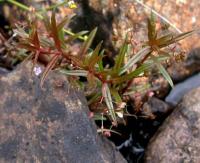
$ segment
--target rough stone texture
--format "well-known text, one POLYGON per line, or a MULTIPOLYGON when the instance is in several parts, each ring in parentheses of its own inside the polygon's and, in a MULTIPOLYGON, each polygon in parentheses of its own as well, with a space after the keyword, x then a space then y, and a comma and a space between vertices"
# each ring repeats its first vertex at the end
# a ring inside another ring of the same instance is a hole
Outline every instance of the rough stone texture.
POLYGON ((97 135, 95 124, 88 119, 88 110, 85 99, 82 93, 70 88, 65 76, 63 76, 57 73, 51 72, 45 83, 43 90, 39 87, 39 77, 34 75, 32 77, 30 72, 31 64, 28 64, 17 67, 19 68, 6 76, 1 76, 0 81, 0 160, 1 163, 7 162, 11 163, 20 162, 55 163, 95 163, 126 162, 117 150, 116 152, 114 145, 107 140, 97 135))
POLYGON ((199 163, 200 161, 200 117, 200 99, 199 101, 200 93, 200 88, 198 88, 185 95, 182 101, 175 110, 166 120, 158 132, 153 138, 150 143, 147 149, 146 156, 146 163, 199 163))

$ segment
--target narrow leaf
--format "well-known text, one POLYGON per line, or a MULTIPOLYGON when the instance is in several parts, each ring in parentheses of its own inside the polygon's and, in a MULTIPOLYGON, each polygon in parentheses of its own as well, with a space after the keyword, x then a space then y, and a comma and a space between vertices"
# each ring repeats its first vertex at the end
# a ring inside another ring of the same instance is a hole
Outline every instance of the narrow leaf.
POLYGON ((30 45, 27 43, 20 43, 19 42, 18 47, 31 51, 35 51, 37 48, 34 46, 30 45))
POLYGON ((160 43, 159 46, 160 48, 165 47, 172 44, 177 42, 187 37, 188 37, 197 32, 196 30, 193 30, 188 32, 182 33, 176 36, 171 36, 173 35, 169 36, 171 35, 164 36, 161 38, 156 41, 160 43), (162 43, 164 44, 161 44, 162 43))
POLYGON ((61 46, 58 34, 59 32, 57 28, 55 14, 55 12, 53 12, 51 18, 51 33, 54 40, 54 41, 56 48, 60 50, 61 48, 61 46))
POLYGON ((113 105, 112 100, 111 94, 107 83, 104 83, 102 87, 102 94, 105 100, 106 104, 108 108, 109 113, 114 123, 117 124, 116 114, 115 113, 113 105))
POLYGON ((113 83, 117 84, 122 83, 131 79, 134 77, 137 77, 142 73, 147 70, 151 68, 152 64, 153 63, 146 63, 140 66, 140 67, 133 71, 128 74, 122 75, 124 76, 117 77, 112 79, 113 83))
POLYGON ((59 31, 62 30, 65 25, 69 23, 70 19, 70 18, 66 16, 57 26, 57 30, 59 31))
POLYGON ((99 72, 104 71, 103 63, 102 59, 103 57, 104 51, 103 49, 100 53, 100 56, 102 56, 101 60, 98 61, 98 70, 101 71, 99 72))
POLYGON ((116 89, 112 88, 114 89, 110 89, 110 91, 112 95, 115 99, 115 100, 117 103, 121 103, 122 101, 121 97, 120 97, 119 93, 116 89))
POLYGON ((156 58, 153 58, 154 61, 158 69, 165 79, 167 80, 171 87, 174 87, 173 82, 170 76, 161 63, 160 64, 156 58))
POLYGON ((125 72, 140 60, 152 51, 150 46, 148 46, 142 49, 136 54, 131 58, 129 60, 124 66, 121 70, 120 73, 120 75, 124 73, 125 72))
POLYGON ((54 56, 51 60, 46 67, 44 71, 41 79, 40 85, 41 89, 44 83, 44 81, 48 74, 55 65, 59 57, 58 55, 54 55, 54 56))
POLYGON ((102 59, 102 56, 99 56, 99 52, 102 44, 102 40, 97 46, 90 57, 89 57, 88 61, 89 67, 90 68, 94 67, 97 62, 101 59, 102 59))
POLYGON ((73 35, 68 37, 65 41, 65 43, 68 43, 80 37, 81 36, 85 35, 85 34, 89 32, 87 31, 82 31, 80 32, 79 32, 73 35))
POLYGON ((39 50, 40 46, 40 43, 38 35, 37 29, 35 29, 33 39, 33 43, 39 50))
POLYGON ((97 31, 97 28, 93 29, 95 30, 92 30, 88 37, 88 39, 83 43, 82 48, 81 48, 78 56, 82 56, 86 54, 87 51, 91 45, 97 31))
POLYGON ((68 70, 62 69, 60 70, 59 71, 59 72, 63 73, 63 74, 75 76, 80 76, 87 77, 88 72, 84 70, 68 70))
POLYGON ((126 40, 125 40, 121 48, 120 47, 120 51, 117 57, 116 58, 114 68, 113 67, 114 72, 118 73, 119 72, 121 67, 122 67, 122 65, 124 62, 125 55, 127 51, 128 47, 127 43, 126 45, 126 40))
POLYGON ((153 13, 151 11, 151 18, 148 19, 148 37, 149 41, 152 41, 156 39, 156 30, 155 17, 153 13))

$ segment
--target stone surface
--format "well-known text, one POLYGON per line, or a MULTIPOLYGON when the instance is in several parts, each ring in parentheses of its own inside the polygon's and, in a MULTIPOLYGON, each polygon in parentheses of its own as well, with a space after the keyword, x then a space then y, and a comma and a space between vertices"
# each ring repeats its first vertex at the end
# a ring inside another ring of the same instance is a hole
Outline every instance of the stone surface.
POLYGON ((56 163, 66 162, 73 163, 104 163, 117 162, 121 163, 126 162, 119 152, 115 148, 113 144, 106 139, 97 135, 95 124, 88 117, 88 109, 84 95, 80 92, 72 89, 66 79, 66 77, 52 71, 45 82, 43 90, 39 86, 39 77, 33 74, 31 77, 31 64, 29 63, 18 67, 14 72, 1 76, 0 81, 0 163, 8 162, 10 163, 19 162, 56 163))
POLYGON ((200 86, 200 73, 196 75, 195 75, 180 83, 176 85, 175 86, 171 91, 167 97, 166 96, 165 101, 174 106, 176 106, 180 101, 185 94, 191 90, 200 86))
POLYGON ((180 62, 172 64, 168 69, 168 71, 171 77, 175 83, 182 81, 200 71, 200 48, 194 48, 196 49, 192 49, 187 55, 187 57, 185 61, 184 62, 180 62))
POLYGON ((180 162, 188 163, 199 163, 200 161, 200 117, 200 99, 199 101, 200 93, 200 88, 196 88, 198 89, 193 90, 184 96, 181 103, 177 107, 174 111, 165 121, 155 136, 151 140, 147 150, 145 158, 146 163, 182 163, 180 162))
POLYGON ((142 113, 147 116, 153 119, 157 116, 165 115, 165 114, 169 113, 172 109, 168 104, 161 100, 155 97, 150 97, 148 101, 144 103, 142 110, 142 113))

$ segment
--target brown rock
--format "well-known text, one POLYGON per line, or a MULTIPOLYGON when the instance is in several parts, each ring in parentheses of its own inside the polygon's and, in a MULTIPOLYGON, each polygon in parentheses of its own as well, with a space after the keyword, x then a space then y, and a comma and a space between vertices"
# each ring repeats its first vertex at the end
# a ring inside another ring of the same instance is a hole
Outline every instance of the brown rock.
POLYGON ((146 153, 145 159, 146 163, 177 163, 181 162, 200 163, 200 157, 199 155, 200 151, 200 108, 200 102, 199 98, 200 94, 200 88, 198 88, 185 95, 182 101, 175 110, 166 120, 155 136, 151 140, 146 153))
POLYGON ((88 109, 84 95, 80 92, 72 89, 66 79, 66 77, 54 72, 50 73, 45 83, 43 91, 39 86, 39 77, 34 75, 30 75, 31 65, 29 62, 28 64, 19 66, 16 70, 6 76, 0 77, 0 161, 1 163, 8 162, 27 162, 50 163, 59 163, 63 162, 78 163, 91 163, 126 162, 120 154, 109 141, 97 135, 95 125, 88 117, 88 109))

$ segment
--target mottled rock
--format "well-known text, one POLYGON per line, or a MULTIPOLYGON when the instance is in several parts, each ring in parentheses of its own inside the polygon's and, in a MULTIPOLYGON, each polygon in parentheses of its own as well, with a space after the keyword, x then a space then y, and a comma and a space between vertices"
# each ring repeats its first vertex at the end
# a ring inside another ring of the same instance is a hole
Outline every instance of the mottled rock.
POLYGON ((43 90, 39 85, 40 80, 38 76, 34 75, 31 75, 31 64, 29 63, 24 65, 20 65, 16 70, 9 74, 0 78, 0 161, 2 163, 7 162, 11 163, 18 162, 58 163, 64 162, 77 163, 95 163, 126 162, 117 150, 116 152, 114 145, 106 139, 97 135, 95 124, 88 117, 88 109, 86 101, 83 94, 76 90, 72 89, 64 76, 54 72, 51 72, 45 82, 43 90))
POLYGON ((199 101, 200 93, 200 88, 196 88, 198 89, 193 90, 184 96, 181 103, 177 107, 172 114, 168 117, 155 136, 151 140, 147 149, 145 159, 147 163, 182 163, 180 162, 189 163, 200 163, 200 155, 199 157, 200 149, 200 99, 199 101))

